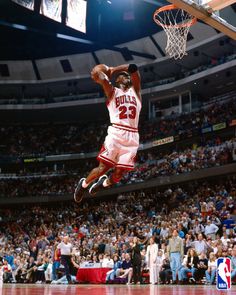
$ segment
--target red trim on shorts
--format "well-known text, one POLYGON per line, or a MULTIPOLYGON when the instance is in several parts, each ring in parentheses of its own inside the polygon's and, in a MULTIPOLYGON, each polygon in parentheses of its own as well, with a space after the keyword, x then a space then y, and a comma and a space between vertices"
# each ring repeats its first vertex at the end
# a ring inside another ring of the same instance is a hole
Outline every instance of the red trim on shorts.
POLYGON ((134 170, 134 166, 122 164, 116 164, 116 167, 120 168, 124 170, 131 171, 129 170, 134 170))
POLYGON ((98 157, 97 155, 97 160, 105 164, 105 165, 111 167, 109 168, 113 168, 115 165, 115 163, 111 162, 109 159, 105 158, 100 155, 98 157))
POLYGON ((105 150, 106 152, 106 149, 104 145, 102 145, 102 146, 99 153, 97 157, 97 160, 102 162, 107 165, 107 166, 112 167, 115 165, 115 162, 110 159, 103 156, 102 154, 105 150))
POLYGON ((135 128, 128 126, 120 124, 114 123, 112 123, 112 126, 119 129, 128 131, 133 132, 138 132, 138 130, 139 129, 135 128))

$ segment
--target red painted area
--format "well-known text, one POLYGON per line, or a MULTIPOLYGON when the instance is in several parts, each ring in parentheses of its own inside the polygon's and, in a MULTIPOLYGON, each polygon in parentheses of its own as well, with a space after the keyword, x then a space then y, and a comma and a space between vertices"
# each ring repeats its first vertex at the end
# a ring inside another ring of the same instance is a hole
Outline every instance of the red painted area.
POLYGON ((226 273, 227 282, 228 288, 231 288, 231 274, 230 276, 231 268, 231 260, 228 258, 226 258, 226 263, 227 267, 225 271, 226 273))
POLYGON ((124 285, 23 285, 18 284, 14 285, 3 285, 3 287, 0 291, 0 295, 61 295, 59 294, 68 295, 76 294, 83 295, 149 295, 216 295, 221 295, 223 294, 232 295, 236 294, 236 288, 234 285, 231 290, 230 290, 225 293, 221 291, 216 290, 216 286, 188 286, 172 285, 168 286, 164 285, 163 286, 155 285, 132 285, 128 286, 124 285))

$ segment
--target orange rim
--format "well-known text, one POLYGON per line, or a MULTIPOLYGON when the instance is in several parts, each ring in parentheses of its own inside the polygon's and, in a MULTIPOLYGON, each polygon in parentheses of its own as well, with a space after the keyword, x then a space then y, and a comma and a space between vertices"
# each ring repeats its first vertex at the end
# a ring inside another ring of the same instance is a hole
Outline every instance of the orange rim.
POLYGON ((188 27, 194 25, 196 23, 197 19, 198 18, 194 17, 187 22, 182 24, 177 24, 171 25, 171 24, 169 25, 161 23, 157 18, 156 20, 156 16, 162 12, 178 9, 181 9, 177 7, 173 4, 171 4, 162 7, 156 10, 153 15, 153 19, 158 25, 166 28, 173 27, 179 28, 188 27))

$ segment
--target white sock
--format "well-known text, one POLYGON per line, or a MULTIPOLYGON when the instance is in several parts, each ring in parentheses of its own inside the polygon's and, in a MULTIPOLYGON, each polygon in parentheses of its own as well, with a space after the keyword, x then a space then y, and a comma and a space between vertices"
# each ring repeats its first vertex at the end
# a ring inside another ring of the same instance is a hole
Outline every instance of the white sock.
POLYGON ((108 178, 104 180, 103 185, 105 187, 109 186, 110 184, 109 183, 109 179, 108 178))
POLYGON ((88 185, 85 180, 83 180, 82 185, 83 188, 87 188, 88 186, 88 185))

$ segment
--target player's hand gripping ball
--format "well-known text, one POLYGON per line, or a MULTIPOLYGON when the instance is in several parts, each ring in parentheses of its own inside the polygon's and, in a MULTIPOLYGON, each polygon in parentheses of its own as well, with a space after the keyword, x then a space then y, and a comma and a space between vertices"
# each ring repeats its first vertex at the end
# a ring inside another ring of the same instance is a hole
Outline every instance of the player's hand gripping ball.
POLYGON ((111 67, 110 69, 107 65, 103 64, 98 64, 100 65, 95 66, 92 71, 91 74, 92 79, 96 82, 98 82, 99 78, 99 73, 103 72, 103 73, 107 75, 110 80, 111 74, 111 67))

